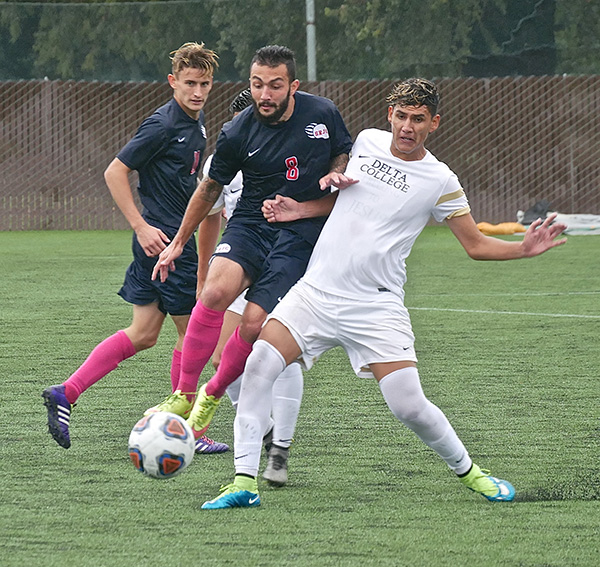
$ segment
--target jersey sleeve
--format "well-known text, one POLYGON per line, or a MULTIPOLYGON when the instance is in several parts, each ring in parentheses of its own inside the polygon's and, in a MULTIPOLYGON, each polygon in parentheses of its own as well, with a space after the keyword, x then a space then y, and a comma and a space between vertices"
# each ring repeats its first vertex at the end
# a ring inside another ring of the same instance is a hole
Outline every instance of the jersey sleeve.
POLYGON ((166 129, 162 123, 153 116, 151 116, 143 121, 134 137, 123 147, 117 155, 117 158, 128 167, 133 170, 138 170, 142 168, 158 154, 167 147, 168 141, 168 137, 166 129))
POLYGON ((456 175, 451 173, 437 202, 433 210, 432 214, 436 221, 441 222, 447 219, 468 214, 471 210, 465 193, 456 175))
POLYGON ((333 110, 333 114, 332 121, 334 130, 331 142, 331 156, 335 157, 342 154, 349 154, 353 146, 352 138, 337 107, 332 102, 333 110))

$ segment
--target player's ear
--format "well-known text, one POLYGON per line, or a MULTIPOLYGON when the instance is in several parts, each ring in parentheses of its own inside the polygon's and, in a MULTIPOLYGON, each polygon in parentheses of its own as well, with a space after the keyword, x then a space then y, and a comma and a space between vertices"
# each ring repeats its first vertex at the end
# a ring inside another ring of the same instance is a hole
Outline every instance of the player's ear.
POLYGON ((297 79, 295 79, 290 85, 290 94, 293 95, 298 90, 300 83, 301 82, 297 79))
POLYGON ((168 74, 168 81, 170 86, 174 89, 175 87, 176 79, 175 75, 171 74, 168 74))
POLYGON ((388 114, 387 118, 389 123, 391 123, 394 110, 394 108, 391 104, 389 107, 388 105, 388 114))
POLYGON ((438 113, 432 119, 432 121, 429 129, 429 133, 431 133, 438 129, 440 123, 441 117, 438 113))

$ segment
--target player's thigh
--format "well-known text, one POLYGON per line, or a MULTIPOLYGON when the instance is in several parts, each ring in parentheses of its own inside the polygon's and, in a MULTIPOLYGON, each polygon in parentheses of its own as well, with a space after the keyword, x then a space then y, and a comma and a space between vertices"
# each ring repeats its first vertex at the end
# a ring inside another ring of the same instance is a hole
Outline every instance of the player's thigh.
POLYGON ((372 297, 370 301, 356 300, 346 300, 338 312, 338 325, 341 342, 349 357, 352 366, 358 376, 382 378, 393 370, 416 365, 417 359, 414 347, 414 337, 408 312, 400 299, 388 292, 385 297, 372 297))
POLYGON ((133 315, 132 322, 129 327, 124 330, 131 341, 136 351, 143 350, 152 346, 156 343, 166 316, 160 309, 157 302, 144 305, 133 305, 133 315))
POLYGON ((257 223, 255 219, 248 219, 234 215, 227 224, 220 241, 214 252, 211 264, 218 258, 229 259, 240 265, 245 272, 250 281, 256 281, 262 272, 265 260, 275 244, 279 231, 266 223, 257 223))
POLYGON ((303 368, 309 370, 323 353, 337 346, 341 346, 337 334, 337 299, 316 289, 300 280, 286 295, 269 316, 259 338, 265 338, 279 349, 284 349, 282 353, 288 363, 297 358, 303 368), (293 343, 288 340, 290 335, 293 343), (275 326, 272 321, 278 322, 275 326))
POLYGON ((301 354, 301 349, 289 329, 282 323, 276 319, 270 319, 266 324, 262 330, 259 339, 270 343, 283 357, 288 365, 296 360, 301 354))
POLYGON ((217 256, 212 259, 204 286, 200 296, 201 301, 206 307, 217 310, 224 311, 235 299, 250 283, 250 279, 240 264, 230 259, 219 256, 217 256))
POLYGON ((408 361, 399 361, 383 363, 373 363, 369 364, 369 368, 372 373, 377 381, 378 382, 382 380, 386 376, 391 373, 404 368, 417 366, 416 362, 412 361, 408 361))
POLYGON ((246 295, 246 299, 259 305, 269 314, 277 304, 297 281, 301 278, 305 271, 313 249, 313 245, 299 236, 289 231, 283 231, 273 249, 266 259, 261 275, 251 286, 246 295))

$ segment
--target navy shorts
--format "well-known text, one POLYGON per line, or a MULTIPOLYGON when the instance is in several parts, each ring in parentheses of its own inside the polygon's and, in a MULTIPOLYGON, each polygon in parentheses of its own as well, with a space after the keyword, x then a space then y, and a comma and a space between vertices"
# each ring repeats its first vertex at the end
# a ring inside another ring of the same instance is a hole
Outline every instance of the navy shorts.
POLYGON ((251 220, 246 222, 238 219, 228 223, 214 255, 231 259, 240 265, 253 282, 246 294, 246 300, 257 304, 269 313, 287 292, 305 272, 314 245, 289 229, 278 228, 251 220))
MULTIPOLYGON (((190 314, 196 302, 197 273, 198 259, 196 250, 195 237, 191 238, 185 246, 182 254, 175 262, 176 270, 171 272, 165 282, 160 282, 159 277, 154 282, 151 278, 153 269, 159 257, 149 257, 145 254, 134 232, 132 244, 132 248, 134 259, 126 271, 124 282, 118 293, 126 301, 135 305, 145 305, 157 302, 161 312, 174 316, 190 314)), ((164 227, 160 227, 171 239, 175 234, 168 234, 164 227)))

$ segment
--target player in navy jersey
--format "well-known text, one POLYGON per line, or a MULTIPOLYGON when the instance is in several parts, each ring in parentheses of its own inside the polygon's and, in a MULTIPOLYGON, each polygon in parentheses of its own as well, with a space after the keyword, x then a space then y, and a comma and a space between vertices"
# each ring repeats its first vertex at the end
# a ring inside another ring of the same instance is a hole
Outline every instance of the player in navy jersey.
MULTIPOLYGON (((262 477, 272 486, 282 486, 287 483, 289 450, 292 443, 301 403, 303 391, 303 374, 299 364, 290 364, 280 375, 276 381, 273 391, 271 418, 267 433, 262 441, 268 461, 262 477)), ((199 290, 203 286, 210 261, 221 233, 222 220, 231 218, 242 189, 243 179, 240 171, 229 184, 224 186, 221 194, 207 217, 200 223, 198 231, 198 249, 199 265, 198 274, 199 290)), ((247 302, 243 291, 226 310, 218 342, 212 356, 212 365, 218 370, 223 348, 230 337, 240 323, 247 302)), ((246 88, 236 95, 229 107, 231 119, 253 103, 250 89, 246 88)), ((231 384, 226 391, 234 408, 237 408, 241 383, 241 376, 231 384)), ((213 156, 209 156, 203 165, 203 174, 208 175, 213 156)))
MULTIPOLYGON (((65 383, 44 389, 43 396, 48 413, 49 431, 57 443, 66 449, 71 445, 69 424, 71 410, 81 393, 118 366, 120 362, 155 344, 167 314, 173 319, 178 333, 171 369, 171 382, 176 385, 179 379, 181 351, 185 330, 195 301, 198 263, 195 243, 192 237, 185 242, 178 274, 168 282, 153 282, 150 277, 158 254, 165 248, 175 234, 197 184, 198 173, 206 143, 203 108, 212 87, 214 71, 217 67, 217 55, 202 44, 186 43, 171 54, 172 73, 167 76, 174 97, 143 121, 136 134, 121 150, 105 171, 105 179, 112 196, 134 231, 132 248, 134 259, 127 271, 123 285, 118 293, 133 306, 133 317, 130 326, 107 338, 95 348, 81 367, 65 383), (139 183, 137 188, 143 208, 141 214, 135 204, 128 176, 134 170, 138 171, 139 183)), ((228 450, 224 444, 215 444, 206 438, 206 443, 214 449, 228 450)))
POLYGON ((267 315, 303 273, 325 218, 313 218, 272 225, 261 214, 262 201, 278 194, 290 196, 299 201, 313 200, 326 195, 345 169, 352 141, 340 113, 330 100, 299 91, 293 51, 281 46, 266 46, 257 51, 251 62, 250 82, 253 104, 224 126, 219 136, 208 176, 203 179, 189 204, 180 229, 169 246, 160 255, 152 276, 165 282, 170 270, 177 274, 183 244, 209 212, 225 185, 230 183, 239 170, 243 175, 243 188, 235 211, 228 223, 210 266, 204 287, 193 311, 183 344, 182 370, 178 387, 180 398, 160 404, 161 409, 171 411, 186 401, 193 408, 188 421, 197 437, 205 432, 227 387, 241 374, 247 357, 267 315), (245 288, 247 303, 240 325, 224 347, 219 367, 215 376, 196 393, 199 375, 216 347, 225 310, 245 288))

